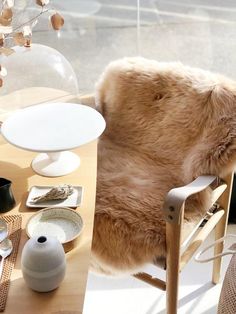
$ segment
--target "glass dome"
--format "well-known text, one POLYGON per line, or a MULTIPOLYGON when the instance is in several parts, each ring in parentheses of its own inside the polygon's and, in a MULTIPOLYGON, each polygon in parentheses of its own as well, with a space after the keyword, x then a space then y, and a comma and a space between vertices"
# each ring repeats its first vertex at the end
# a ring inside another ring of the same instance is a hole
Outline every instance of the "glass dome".
POLYGON ((52 101, 63 101, 74 98, 78 95, 78 83, 76 75, 71 65, 65 57, 58 51, 50 47, 39 44, 32 44, 31 47, 12 47, 16 52, 8 56, 0 55, 0 62, 1 66, 5 67, 7 71, 7 76, 3 77, 3 85, 0 89, 0 115, 3 116, 14 110, 32 105, 52 101))

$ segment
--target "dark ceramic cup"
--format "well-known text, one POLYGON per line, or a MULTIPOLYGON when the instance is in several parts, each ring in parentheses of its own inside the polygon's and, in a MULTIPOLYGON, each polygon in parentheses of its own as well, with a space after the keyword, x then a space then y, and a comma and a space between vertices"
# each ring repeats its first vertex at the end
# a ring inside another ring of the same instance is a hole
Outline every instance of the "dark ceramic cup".
POLYGON ((11 187, 12 182, 7 179, 4 178, 0 178, 0 213, 3 213, 8 211, 15 207, 15 200, 12 192, 11 187))

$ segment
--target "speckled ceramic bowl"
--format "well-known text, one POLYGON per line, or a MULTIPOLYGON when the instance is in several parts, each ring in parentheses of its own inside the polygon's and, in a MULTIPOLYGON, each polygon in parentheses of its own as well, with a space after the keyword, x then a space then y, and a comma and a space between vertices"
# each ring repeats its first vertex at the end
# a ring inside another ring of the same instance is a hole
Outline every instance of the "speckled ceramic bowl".
POLYGON ((56 208, 50 207, 39 211, 30 218, 26 226, 26 232, 29 237, 42 236, 53 236, 57 238, 63 246, 65 251, 66 252, 70 250, 77 245, 80 238, 81 233, 83 229, 83 222, 82 218, 78 212, 72 209, 66 207, 62 207, 56 208))

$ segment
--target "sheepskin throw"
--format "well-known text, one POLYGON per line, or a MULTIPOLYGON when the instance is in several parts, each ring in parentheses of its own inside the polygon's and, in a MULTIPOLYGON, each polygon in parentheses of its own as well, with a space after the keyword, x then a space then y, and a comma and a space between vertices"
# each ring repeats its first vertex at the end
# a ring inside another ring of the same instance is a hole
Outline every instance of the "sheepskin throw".
MULTIPOLYGON (((99 142, 98 151, 98 168, 96 209, 92 250, 92 270, 106 274, 135 273, 144 265, 160 257, 165 257, 165 222, 162 212, 163 202, 168 191, 173 188, 187 184, 200 175, 209 174, 221 176, 232 170, 236 160, 236 83, 222 76, 198 69, 187 67, 179 63, 163 63, 141 58, 126 58, 110 63, 101 76, 96 89, 96 104, 106 121, 107 127, 99 142)), ((211 191, 204 191, 186 201, 184 232, 206 211, 211 191)))

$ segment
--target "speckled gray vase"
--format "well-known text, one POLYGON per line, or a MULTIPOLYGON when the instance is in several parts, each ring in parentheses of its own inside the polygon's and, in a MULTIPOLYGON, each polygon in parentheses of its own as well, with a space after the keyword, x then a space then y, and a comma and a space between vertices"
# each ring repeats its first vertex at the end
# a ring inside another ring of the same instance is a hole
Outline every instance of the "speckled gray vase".
POLYGON ((39 292, 47 292, 55 289, 59 286, 65 275, 66 266, 65 253, 63 248, 60 242, 56 238, 47 236, 33 237, 27 241, 24 247, 22 252, 21 263, 21 267, 24 279, 27 285, 32 289, 39 292))

